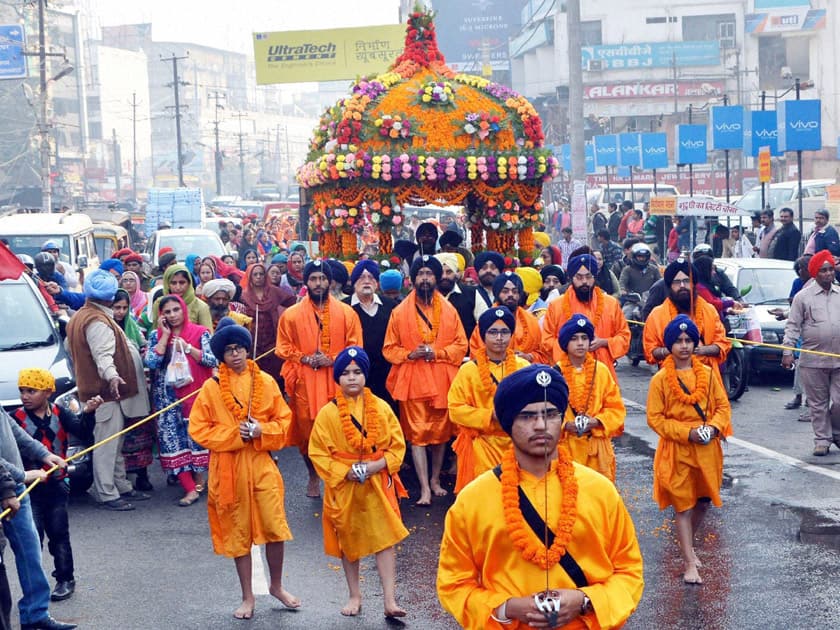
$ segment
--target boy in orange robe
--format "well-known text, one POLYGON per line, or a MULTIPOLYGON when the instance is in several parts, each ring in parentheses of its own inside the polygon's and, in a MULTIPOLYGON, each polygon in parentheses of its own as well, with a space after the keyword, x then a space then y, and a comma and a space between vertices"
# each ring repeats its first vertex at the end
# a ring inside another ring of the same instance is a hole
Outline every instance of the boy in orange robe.
POLYGON ((720 488, 722 483, 723 457, 721 442, 731 434, 731 409, 725 390, 712 375, 715 370, 703 364, 693 353, 700 339, 699 329, 687 315, 679 315, 666 326, 664 337, 671 354, 663 361, 663 368, 652 377, 647 402, 648 424, 660 437, 654 460, 654 498, 662 510, 669 506, 674 507, 677 535, 684 563, 684 582, 691 584, 703 583, 698 571, 701 565, 694 550, 694 539, 710 503, 721 507, 720 488))
POLYGON ((594 336, 594 326, 583 314, 575 314, 561 327, 558 340, 564 355, 555 368, 562 373, 570 389, 570 400, 565 415, 560 445, 574 461, 594 469, 615 483, 616 459, 611 439, 623 434, 626 409, 618 387, 606 367, 589 353, 589 348, 594 336))
MULTIPOLYGON (((493 281, 493 292, 496 303, 507 307, 516 318, 516 326, 510 346, 515 353, 529 363, 542 363, 550 358, 550 347, 545 344, 537 317, 521 306, 524 293, 522 279, 515 273, 511 271, 504 271, 493 281)), ((470 337, 470 356, 475 358, 477 349, 484 346, 484 341, 476 327, 470 337)))
POLYGON ((572 284, 564 294, 551 302, 543 322, 544 341, 552 350, 552 362, 558 362, 563 355, 557 341, 560 327, 568 321, 573 313, 582 313, 594 324, 595 337, 590 346, 590 352, 609 369, 614 380, 618 382, 613 363, 628 352, 630 341, 630 331, 625 317, 617 300, 594 285, 598 264, 596 259, 587 253, 568 260, 567 275, 572 284))
POLYGON ((308 294, 298 303, 285 310, 278 322, 275 354, 285 361, 281 371, 285 384, 286 394, 293 403, 293 423, 289 443, 298 446, 309 473, 307 497, 320 497, 319 479, 307 455, 308 441, 314 420, 321 408, 331 400, 336 390, 330 369, 337 354, 350 345, 363 346, 362 327, 357 314, 350 306, 335 299, 328 293, 332 277, 330 266, 320 259, 308 262, 302 271, 308 294))
POLYGON ((517 327, 517 321, 507 306, 498 306, 484 311, 479 320, 477 329, 483 341, 472 360, 462 365, 452 383, 448 396, 450 420, 457 426, 457 437, 453 445, 457 458, 457 474, 455 492, 459 491, 477 476, 499 464, 503 453, 511 446, 509 435, 503 431, 493 416, 493 399, 498 383, 512 372, 528 365, 528 361, 515 354, 511 347, 517 327))
POLYGON ((273 377, 260 371, 255 362, 246 359, 252 340, 250 333, 229 318, 222 318, 210 342, 213 353, 220 362, 219 377, 206 380, 195 401, 190 417, 189 430, 191 437, 210 451, 210 464, 208 482, 208 516, 214 552, 234 559, 242 591, 242 604, 233 612, 236 619, 249 619, 253 617, 255 605, 252 583, 251 546, 265 544, 271 584, 268 592, 290 608, 300 607, 300 600, 282 587, 284 541, 293 539, 285 518, 283 479, 269 451, 284 448, 292 415, 273 377))
POLYGON ((430 505, 433 491, 436 496, 446 496, 446 490, 440 485, 440 476, 446 443, 451 436, 452 428, 448 415, 447 393, 467 351, 467 340, 457 311, 435 288, 442 275, 442 264, 432 256, 425 255, 414 260, 410 270, 410 277, 415 288, 391 314, 384 342, 383 355, 392 365, 386 386, 400 406, 400 419, 407 441, 411 443, 412 456, 421 491, 417 505, 430 505), (426 446, 430 446, 432 451, 431 480, 429 474, 426 446))
POLYGON ((482 474, 461 491, 446 516, 438 569, 437 590, 440 602, 462 627, 471 630, 492 630, 558 627, 570 629, 619 628, 625 623, 641 599, 644 584, 642 558, 632 521, 614 485, 598 473, 573 461, 557 446, 569 393, 562 375, 551 367, 537 364, 516 371, 501 382, 494 397, 494 410, 501 427, 511 436, 512 448, 505 452, 500 467, 482 474), (540 611, 534 598, 547 593, 552 599, 540 611), (536 518, 525 516, 531 507, 536 518))
MULTIPOLYGON (((711 367, 716 367, 724 362, 732 343, 726 337, 725 329, 715 308, 701 297, 694 294, 694 285, 691 264, 684 258, 679 258, 668 265, 663 275, 668 297, 664 302, 652 310, 645 323, 643 334, 643 343, 646 360, 652 364, 660 363, 671 353, 664 340, 664 332, 669 323, 679 314, 685 314, 695 323, 700 333, 700 339, 694 352, 702 362, 711 367)), ((716 378, 721 378, 718 371, 716 378)))
POLYGON ((340 388, 334 400, 323 407, 316 418, 309 442, 309 456, 325 485, 322 523, 325 551, 328 555, 341 558, 350 595, 340 614, 347 616, 357 616, 361 609, 359 559, 374 553, 384 595, 385 617, 403 617, 406 613, 396 602, 396 568, 395 545, 407 537, 408 532, 401 521, 398 499, 407 496, 398 475, 405 453, 405 441, 398 421, 387 402, 373 395, 365 386, 370 367, 369 357, 362 348, 352 346, 339 353, 333 367, 333 375, 340 388))

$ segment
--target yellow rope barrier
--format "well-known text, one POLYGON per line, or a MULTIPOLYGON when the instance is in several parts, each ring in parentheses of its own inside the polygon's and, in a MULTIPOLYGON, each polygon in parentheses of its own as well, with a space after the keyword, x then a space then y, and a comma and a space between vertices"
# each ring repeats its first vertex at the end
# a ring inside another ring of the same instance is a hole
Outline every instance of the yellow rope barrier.
MULTIPOLYGON (((731 336, 729 336, 728 339, 736 340, 741 343, 755 346, 759 346, 793 352, 804 353, 833 358, 840 358, 840 354, 831 353, 827 352, 808 349, 785 346, 778 344, 774 344, 763 342, 759 342, 731 336)), ((625 320, 630 324, 645 326, 644 322, 629 320, 625 320)))
MULTIPOLYGON (((168 405, 110 436, 84 449, 65 459, 66 462, 70 462, 81 457, 106 444, 124 435, 154 418, 179 405, 185 401, 197 395, 201 391, 199 389, 168 405)), ((41 478, 34 480, 16 499, 21 500, 27 496, 41 481, 41 478)), ((274 349, 273 347, 254 359, 257 361, 272 353, 274 349)), ((11 509, 7 508, 2 512, 0 512, 0 520, 4 519, 11 513, 11 509)), ((59 466, 55 465, 45 472, 48 476, 60 468, 59 466)))

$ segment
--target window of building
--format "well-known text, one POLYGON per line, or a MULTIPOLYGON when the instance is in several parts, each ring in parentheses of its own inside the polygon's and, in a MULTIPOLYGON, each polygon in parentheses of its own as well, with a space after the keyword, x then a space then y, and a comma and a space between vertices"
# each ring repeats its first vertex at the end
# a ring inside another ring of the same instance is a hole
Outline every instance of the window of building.
POLYGON ((602 39, 601 20, 595 20, 591 21, 581 21, 581 46, 594 46, 602 44, 602 39))
POLYGON ((646 24, 663 24, 667 23, 667 17, 663 16, 661 17, 650 17, 646 18, 646 24))
POLYGON ((89 136, 91 140, 102 140, 102 123, 98 122, 88 121, 89 136))
POLYGON ((698 41, 721 40, 722 27, 725 32, 729 33, 731 27, 731 37, 734 45, 735 23, 736 19, 734 14, 716 14, 712 15, 682 16, 682 33, 683 41, 698 41))

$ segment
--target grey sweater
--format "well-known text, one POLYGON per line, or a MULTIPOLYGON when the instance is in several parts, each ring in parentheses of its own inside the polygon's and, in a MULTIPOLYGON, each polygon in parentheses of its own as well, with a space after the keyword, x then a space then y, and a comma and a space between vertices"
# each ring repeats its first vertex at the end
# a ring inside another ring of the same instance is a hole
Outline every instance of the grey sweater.
POLYGON ((50 454, 45 446, 27 434, 4 410, 0 410, 0 455, 0 462, 12 476, 16 483, 23 483, 25 474, 23 463, 24 458, 28 461, 41 461, 50 454))

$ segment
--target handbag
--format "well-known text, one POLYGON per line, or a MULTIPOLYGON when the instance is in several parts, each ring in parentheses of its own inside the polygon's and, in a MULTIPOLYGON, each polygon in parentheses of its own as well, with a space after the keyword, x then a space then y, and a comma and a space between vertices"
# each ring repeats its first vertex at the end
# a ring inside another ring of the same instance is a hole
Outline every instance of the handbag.
POLYGON ((193 382, 193 379, 184 349, 183 341, 180 340, 174 344, 171 358, 166 370, 165 379, 166 385, 176 389, 184 387, 193 382))

